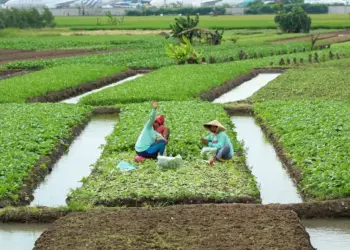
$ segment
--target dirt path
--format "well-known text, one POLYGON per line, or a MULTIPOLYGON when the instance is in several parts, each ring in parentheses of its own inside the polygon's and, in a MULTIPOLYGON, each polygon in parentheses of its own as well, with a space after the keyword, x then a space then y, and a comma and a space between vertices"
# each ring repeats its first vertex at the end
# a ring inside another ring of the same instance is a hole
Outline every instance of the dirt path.
POLYGON ((22 70, 0 70, 0 80, 15 76, 21 75, 24 74, 31 72, 32 71, 22 70))
POLYGON ((235 206, 225 205, 211 205, 174 206, 162 208, 137 208, 121 209, 117 211, 103 210, 78 213, 73 213, 56 221, 51 229, 43 233, 37 241, 34 249, 40 250, 59 249, 193 249, 225 249, 246 250, 250 249, 269 250, 283 250, 287 249, 300 250, 314 249, 311 245, 308 236, 295 213, 289 210, 280 210, 248 205, 239 205, 235 206))
POLYGON ((84 55, 99 54, 114 52, 119 52, 122 50, 104 50, 100 51, 84 49, 70 49, 68 50, 53 50, 37 51, 15 50, 0 50, 0 65, 3 64, 13 61, 24 60, 34 60, 43 59, 60 58, 76 56, 84 55))
MULTIPOLYGON (((319 35, 318 40, 327 41, 328 44, 350 41, 350 31, 348 30, 344 30, 346 31, 339 31, 335 32, 323 33, 319 35)), ((271 43, 274 44, 279 44, 291 42, 302 41, 310 41, 310 40, 312 36, 310 35, 306 36, 298 37, 294 38, 284 39, 273 42, 271 43)), ((316 36, 317 36, 317 34, 313 35, 316 36)))

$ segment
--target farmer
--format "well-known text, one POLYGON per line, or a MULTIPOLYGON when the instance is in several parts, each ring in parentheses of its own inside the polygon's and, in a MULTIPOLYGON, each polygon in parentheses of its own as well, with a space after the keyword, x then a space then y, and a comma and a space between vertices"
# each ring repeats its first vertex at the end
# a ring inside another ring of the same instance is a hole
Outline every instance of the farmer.
POLYGON ((135 161, 139 162, 143 161, 148 158, 157 159, 158 154, 163 155, 169 134, 169 129, 164 126, 165 119, 163 115, 156 117, 156 109, 158 108, 158 104, 156 101, 152 101, 152 105, 153 107, 150 118, 145 125, 136 143, 135 148, 137 155, 135 157, 135 161))
MULTIPOLYGON (((207 146, 210 147, 216 148, 216 160, 220 161, 232 159, 234 152, 232 144, 230 140, 225 131, 226 129, 219 121, 215 120, 204 125, 204 128, 210 132, 212 132, 204 138, 202 136, 201 139, 202 143, 207 146)), ((214 159, 210 159, 209 164, 213 164, 214 159)))

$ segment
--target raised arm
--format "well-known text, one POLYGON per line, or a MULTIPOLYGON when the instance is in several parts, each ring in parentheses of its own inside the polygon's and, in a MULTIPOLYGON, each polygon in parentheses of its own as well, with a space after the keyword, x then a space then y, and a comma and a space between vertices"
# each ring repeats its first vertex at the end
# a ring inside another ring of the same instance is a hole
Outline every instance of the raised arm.
POLYGON ((156 101, 152 101, 152 104, 153 108, 151 113, 150 118, 147 122, 145 126, 146 127, 150 128, 153 127, 153 123, 156 117, 156 110, 158 107, 158 103, 156 101))

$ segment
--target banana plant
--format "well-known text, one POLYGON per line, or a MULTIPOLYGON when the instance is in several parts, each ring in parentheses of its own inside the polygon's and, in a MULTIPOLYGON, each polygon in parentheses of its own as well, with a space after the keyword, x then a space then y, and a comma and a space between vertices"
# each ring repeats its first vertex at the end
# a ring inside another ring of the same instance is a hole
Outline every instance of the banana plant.
POLYGON ((178 64, 183 64, 187 62, 190 63, 198 63, 198 61, 201 56, 201 54, 194 49, 190 41, 187 37, 183 36, 182 37, 182 42, 178 45, 170 44, 166 44, 166 52, 168 57, 176 60, 178 64))

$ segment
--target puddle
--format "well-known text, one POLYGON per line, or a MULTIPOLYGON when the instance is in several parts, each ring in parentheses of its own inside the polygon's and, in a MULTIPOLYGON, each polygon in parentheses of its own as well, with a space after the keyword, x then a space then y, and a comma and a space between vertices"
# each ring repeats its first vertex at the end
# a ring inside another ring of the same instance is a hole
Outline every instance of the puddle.
POLYGON ((30 205, 33 206, 46 206, 55 207, 63 205, 66 205, 66 197, 70 190, 80 187, 83 183, 79 182, 84 176, 88 176, 91 171, 90 165, 95 163, 100 156, 102 151, 100 146, 105 143, 105 137, 112 132, 118 118, 117 113, 112 115, 100 115, 94 116, 86 127, 78 137, 71 145, 67 154, 64 155, 55 165, 52 171, 35 191, 34 194, 34 199, 30 205))
POLYGON ((230 120, 235 124, 237 133, 238 139, 244 141, 244 146, 247 147, 247 164, 252 168, 252 172, 259 184, 262 202, 263 204, 276 203, 288 204, 289 203, 299 203, 303 201, 297 191, 297 189, 278 157, 272 145, 264 135, 262 130, 255 122, 254 118, 249 116, 233 116, 230 120))
POLYGON ((279 73, 272 73, 266 74, 268 73, 264 74, 260 74, 255 77, 252 79, 246 82, 226 93, 221 96, 213 101, 215 103, 226 103, 233 102, 246 99, 252 95, 261 88, 276 78, 281 74, 279 73))
POLYGON ((51 226, 48 224, 33 224, 11 223, 0 223, 0 249, 9 250, 26 250, 33 249, 35 242, 44 231, 51 226))
POLYGON ((314 220, 302 220, 302 222, 310 236, 311 244, 318 250, 343 250, 350 249, 350 219, 316 219, 314 220))
POLYGON ((63 103, 77 104, 81 98, 96 92, 102 91, 102 90, 116 86, 126 82, 129 81, 133 80, 142 76, 144 75, 142 74, 137 74, 137 75, 130 77, 129 77, 125 79, 109 85, 105 86, 101 88, 90 91, 78 96, 74 97, 61 101, 63 103))

